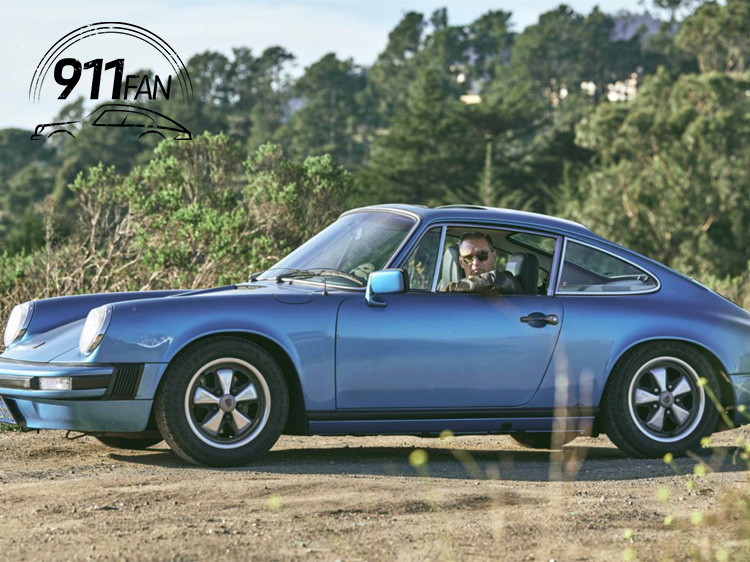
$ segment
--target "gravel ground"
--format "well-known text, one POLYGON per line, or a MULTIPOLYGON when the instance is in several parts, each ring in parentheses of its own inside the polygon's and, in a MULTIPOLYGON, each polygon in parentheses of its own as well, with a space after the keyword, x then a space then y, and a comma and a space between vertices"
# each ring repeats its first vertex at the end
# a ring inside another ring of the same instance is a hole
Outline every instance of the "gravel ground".
POLYGON ((184 463, 163 443, 143 452, 110 449, 90 437, 69 441, 63 432, 0 433, 0 558, 7 560, 342 560, 509 560, 513 561, 750 560, 750 491, 746 453, 735 443, 750 436, 745 430, 717 434, 700 456, 672 461, 627 459, 605 438, 576 440, 559 453, 521 449, 508 436, 462 437, 449 441, 404 437, 284 437, 260 463, 240 469, 205 469, 184 463))

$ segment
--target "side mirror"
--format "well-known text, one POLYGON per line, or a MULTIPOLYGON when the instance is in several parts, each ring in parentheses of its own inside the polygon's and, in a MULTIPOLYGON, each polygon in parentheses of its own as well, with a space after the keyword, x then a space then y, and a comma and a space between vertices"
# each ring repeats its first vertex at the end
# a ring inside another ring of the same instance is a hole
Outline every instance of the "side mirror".
POLYGON ((403 293, 409 291, 409 286, 408 273, 402 269, 386 269, 388 270, 375 271, 369 275, 366 289, 365 298, 368 305, 374 307, 385 307, 386 303, 377 297, 379 295, 403 293))

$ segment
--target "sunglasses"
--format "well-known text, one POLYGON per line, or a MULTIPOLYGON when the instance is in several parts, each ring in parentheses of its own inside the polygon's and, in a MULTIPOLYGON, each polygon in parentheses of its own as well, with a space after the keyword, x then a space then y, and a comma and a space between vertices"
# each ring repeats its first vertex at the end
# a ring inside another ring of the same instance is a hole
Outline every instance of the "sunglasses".
POLYGON ((469 265, 473 262, 474 258, 481 262, 486 261, 489 257, 489 252, 485 251, 480 251, 475 254, 461 255, 460 257, 464 264, 469 265))

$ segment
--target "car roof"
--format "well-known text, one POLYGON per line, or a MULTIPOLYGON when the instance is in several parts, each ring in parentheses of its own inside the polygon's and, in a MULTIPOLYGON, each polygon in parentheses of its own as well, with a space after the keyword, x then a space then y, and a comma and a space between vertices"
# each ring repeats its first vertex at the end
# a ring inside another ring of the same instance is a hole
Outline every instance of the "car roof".
POLYGON ((600 236, 593 233, 590 229, 579 223, 542 214, 503 208, 466 205, 450 205, 431 208, 426 206, 399 204, 375 205, 355 210, 374 209, 392 209, 410 212, 419 216, 427 223, 445 220, 452 221, 466 220, 471 221, 490 221, 542 229, 571 234, 599 241, 608 241, 600 236))

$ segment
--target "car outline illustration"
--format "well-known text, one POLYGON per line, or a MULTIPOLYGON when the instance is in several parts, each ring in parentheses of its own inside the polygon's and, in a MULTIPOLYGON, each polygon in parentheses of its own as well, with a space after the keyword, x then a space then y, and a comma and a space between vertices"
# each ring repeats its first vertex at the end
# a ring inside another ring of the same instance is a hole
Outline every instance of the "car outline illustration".
POLYGON ((192 136, 189 130, 167 116, 150 109, 126 104, 102 104, 82 120, 40 124, 36 126, 30 140, 46 140, 57 134, 67 135, 73 138, 86 126, 105 127, 127 127, 144 129, 138 137, 138 139, 148 135, 157 135, 163 139, 170 138, 170 134, 173 140, 192 140, 192 136))

